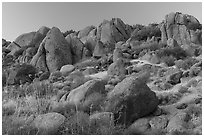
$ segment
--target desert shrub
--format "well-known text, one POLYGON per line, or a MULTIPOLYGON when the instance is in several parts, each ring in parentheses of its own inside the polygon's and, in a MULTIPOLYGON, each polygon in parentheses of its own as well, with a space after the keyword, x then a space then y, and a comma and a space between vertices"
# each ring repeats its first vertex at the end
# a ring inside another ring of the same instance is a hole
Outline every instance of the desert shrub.
POLYGON ((69 30, 63 33, 64 38, 65 37, 70 34, 73 33, 75 33, 75 31, 71 29, 72 30, 69 30))
POLYGON ((25 122, 27 121, 25 120, 19 120, 22 119, 22 118, 14 116, 5 116, 3 117, 2 118, 2 134, 5 135, 36 135, 38 130, 29 124, 25 122))
POLYGON ((20 83, 20 81, 24 83, 27 82, 31 82, 35 77, 36 72, 37 74, 37 69, 33 66, 29 64, 24 63, 22 64, 17 64, 15 67, 15 68, 17 72, 16 77, 15 76, 16 81, 20 83))
POLYGON ((64 134, 72 135, 76 134, 78 135, 82 134, 80 135, 85 135, 89 133, 90 128, 89 123, 89 115, 83 112, 79 112, 78 110, 78 112, 72 115, 68 116, 64 123, 65 124, 62 124, 59 130, 59 134, 63 134, 66 135, 64 134))
POLYGON ((160 49, 163 45, 157 42, 152 42, 148 43, 150 42, 146 42, 136 47, 134 47, 133 51, 134 49, 134 54, 138 54, 136 55, 141 54, 141 56, 142 56, 148 52, 146 51, 156 51, 160 49), (144 52, 144 54, 140 53, 143 52, 144 52))
POLYGON ((182 95, 182 93, 177 92, 173 93, 169 92, 163 92, 165 93, 161 93, 157 95, 157 96, 159 100, 159 104, 164 105, 168 105, 176 103, 177 101, 181 99, 182 95))
MULTIPOLYGON (((135 24, 137 25, 133 25, 132 27, 135 31, 138 30, 136 31, 141 30, 146 26, 140 24, 135 24)), ((132 36, 134 33, 133 31, 132 36)))
POLYGON ((40 82, 35 82, 30 84, 29 86, 25 87, 26 96, 27 95, 33 95, 39 97, 39 98, 54 94, 56 93, 54 92, 52 84, 51 84, 47 81, 40 81, 42 82, 38 81, 40 82))
POLYGON ((100 126, 100 123, 90 122, 88 114, 81 111, 77 111, 77 112, 68 116, 64 123, 63 123, 59 129, 59 130, 58 134, 67 135, 120 135, 124 134, 125 127, 120 125, 115 125, 115 126, 111 124, 109 125, 104 126, 100 126))
POLYGON ((160 61, 164 63, 168 66, 172 66, 175 65, 174 60, 175 62, 175 58, 172 56, 164 56, 159 60, 162 60, 160 61))
POLYGON ((202 55, 202 46, 201 46, 197 48, 196 47, 194 54, 196 56, 202 55))
POLYGON ((179 59, 185 59, 183 58, 187 57, 187 53, 181 48, 179 47, 175 47, 173 48, 163 48, 159 50, 158 51, 157 53, 158 57, 162 58, 164 56, 168 56, 172 55, 174 57, 178 60, 179 59))
POLYGON ((190 57, 189 57, 184 60, 179 60, 175 62, 176 67, 181 68, 185 70, 190 69, 190 67, 194 65, 194 64, 198 62, 199 61, 194 58, 190 57))
POLYGON ((145 40, 149 37, 150 39, 152 36, 159 37, 161 36, 161 32, 157 24, 150 24, 150 25, 143 27, 139 26, 138 28, 140 29, 135 29, 133 33, 132 32, 132 37, 135 38, 135 39, 140 41, 141 40, 145 40))
POLYGON ((7 56, 2 57, 2 68, 8 67, 9 66, 15 63, 14 56, 10 55, 5 55, 7 56))

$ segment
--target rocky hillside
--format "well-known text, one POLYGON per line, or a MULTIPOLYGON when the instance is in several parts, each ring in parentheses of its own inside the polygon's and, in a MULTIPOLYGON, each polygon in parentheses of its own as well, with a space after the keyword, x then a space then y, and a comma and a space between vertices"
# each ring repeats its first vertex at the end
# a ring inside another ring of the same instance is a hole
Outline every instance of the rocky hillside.
POLYGON ((2 130, 3 134, 35 134, 56 134, 60 135, 69 134, 105 134, 112 135, 116 134, 125 135, 135 134, 150 135, 162 134, 166 135, 179 134, 202 134, 202 26, 197 19, 193 16, 176 12, 166 15, 163 21, 158 24, 154 23, 147 26, 137 24, 132 26, 124 23, 120 18, 113 18, 111 21, 105 20, 98 26, 89 26, 79 31, 70 30, 63 33, 56 27, 49 28, 44 26, 36 31, 25 33, 19 36, 12 42, 2 39, 2 83, 3 87, 2 96, 2 130))

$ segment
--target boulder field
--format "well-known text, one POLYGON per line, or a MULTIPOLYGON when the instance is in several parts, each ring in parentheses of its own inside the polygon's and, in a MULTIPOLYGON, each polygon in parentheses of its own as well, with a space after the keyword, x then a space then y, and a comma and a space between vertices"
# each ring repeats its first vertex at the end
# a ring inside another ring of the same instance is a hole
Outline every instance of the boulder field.
POLYGON ((177 12, 167 14, 162 22, 158 24, 154 23, 147 26, 137 24, 132 26, 124 23, 120 18, 113 18, 110 20, 105 20, 97 26, 90 25, 79 31, 73 31, 61 32, 60 28, 54 27, 50 28, 43 26, 36 31, 24 33, 11 42, 2 38, 2 128, 3 134, 21 134, 62 135, 66 134, 71 135, 103 134, 104 135, 169 135, 202 135, 202 129, 202 24, 193 16, 177 12))

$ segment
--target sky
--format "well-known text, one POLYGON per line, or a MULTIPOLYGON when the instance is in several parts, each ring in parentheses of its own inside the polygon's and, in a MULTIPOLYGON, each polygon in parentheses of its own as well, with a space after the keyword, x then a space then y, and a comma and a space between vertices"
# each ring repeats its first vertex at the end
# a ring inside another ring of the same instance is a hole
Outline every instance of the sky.
POLYGON ((59 28, 63 32, 72 29, 77 31, 91 25, 98 26, 104 19, 109 20, 115 17, 120 18, 127 24, 131 25, 138 24, 148 25, 150 23, 160 23, 164 19, 165 15, 171 12, 183 12, 181 13, 192 15, 198 19, 202 23, 202 2, 169 2, 171 3, 166 2, 160 3, 162 2, 124 2, 110 3, 106 2, 100 3, 97 2, 93 3, 81 3, 83 2, 78 3, 62 2, 57 3, 51 2, 46 3, 36 2, 27 2, 29 3, 21 2, 2 2, 2 38, 12 41, 16 39, 20 35, 27 32, 36 31, 42 26, 46 26, 51 28, 54 26, 59 28))

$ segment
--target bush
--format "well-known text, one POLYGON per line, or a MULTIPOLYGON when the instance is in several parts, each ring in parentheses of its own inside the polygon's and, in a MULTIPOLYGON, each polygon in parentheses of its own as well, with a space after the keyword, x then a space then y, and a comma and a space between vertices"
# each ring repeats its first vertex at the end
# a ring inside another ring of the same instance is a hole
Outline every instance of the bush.
POLYGON ((166 56, 170 56, 171 55, 177 59, 178 60, 179 59, 183 59, 187 57, 187 53, 181 48, 179 47, 176 47, 172 48, 164 48, 160 49, 157 53, 158 57, 162 58, 162 57, 166 56))
POLYGON ((137 55, 141 53, 141 52, 145 52, 146 55, 147 52, 145 51, 156 51, 162 48, 163 46, 163 45, 157 42, 152 42, 148 43, 150 42, 146 42, 142 44, 137 47, 134 47, 133 51, 134 49, 134 54, 138 54, 137 55))
POLYGON ((136 28, 132 34, 132 37, 135 38, 135 39, 140 41, 141 40, 145 40, 149 37, 150 38, 153 36, 157 37, 161 37, 161 32, 159 26, 158 28, 158 24, 150 24, 149 26, 141 27, 143 26, 138 26, 138 28, 136 28))
POLYGON ((33 80, 35 77, 36 72, 37 74, 37 69, 33 66, 29 64, 24 63, 22 64, 23 65, 19 64, 15 66, 15 70, 12 71, 15 71, 16 69, 17 73, 15 77, 16 82, 17 80, 17 83, 21 83, 20 84, 22 83, 34 81, 33 80))
POLYGON ((181 68, 185 70, 190 69, 190 67, 194 65, 194 64, 198 62, 199 61, 194 58, 190 57, 188 58, 187 58, 184 60, 179 60, 175 62, 176 67, 181 68))
POLYGON ((10 117, 12 116, 6 116, 2 117, 2 134, 5 135, 36 135, 38 130, 29 124, 26 123, 26 120, 21 120, 22 118, 14 116, 10 117))
POLYGON ((172 56, 164 56, 161 58, 161 62, 164 62, 167 66, 171 66, 175 65, 174 60, 175 62, 175 58, 172 56))

